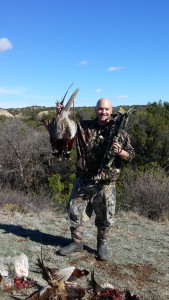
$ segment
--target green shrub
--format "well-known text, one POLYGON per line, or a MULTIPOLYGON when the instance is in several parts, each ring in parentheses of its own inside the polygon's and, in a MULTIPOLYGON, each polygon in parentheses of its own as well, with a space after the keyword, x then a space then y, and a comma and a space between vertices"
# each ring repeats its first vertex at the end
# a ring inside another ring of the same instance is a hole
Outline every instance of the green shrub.
POLYGON ((59 193, 64 190, 64 185, 61 181, 61 175, 57 173, 55 174, 54 174, 48 178, 49 184, 49 188, 55 193, 59 193))

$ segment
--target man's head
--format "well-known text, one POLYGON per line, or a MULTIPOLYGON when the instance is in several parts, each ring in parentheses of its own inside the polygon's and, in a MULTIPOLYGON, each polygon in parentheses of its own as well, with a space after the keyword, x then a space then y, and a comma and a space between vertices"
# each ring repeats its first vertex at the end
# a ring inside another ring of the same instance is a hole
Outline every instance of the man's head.
POLYGON ((112 105, 111 101, 107 98, 101 98, 97 103, 95 109, 96 115, 100 124, 102 125, 107 122, 109 122, 110 119, 112 114, 113 108, 112 110, 112 105))

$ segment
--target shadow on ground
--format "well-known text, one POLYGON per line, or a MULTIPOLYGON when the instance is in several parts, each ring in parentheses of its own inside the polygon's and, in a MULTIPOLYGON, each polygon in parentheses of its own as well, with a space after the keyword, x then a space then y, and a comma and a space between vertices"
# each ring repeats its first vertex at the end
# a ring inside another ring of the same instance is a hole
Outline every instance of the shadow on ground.
MULTIPOLYGON (((67 245, 71 242, 71 239, 63 237, 63 236, 56 235, 52 235, 47 233, 42 232, 38 230, 28 229, 23 227, 19 225, 5 224, 0 224, 0 229, 4 230, 4 234, 12 233, 13 234, 19 237, 26 238, 28 238, 33 241, 40 244, 45 245, 58 246, 63 247, 67 245)), ((90 247, 86 246, 84 246, 84 250, 88 251, 89 253, 93 253, 95 250, 90 247)))

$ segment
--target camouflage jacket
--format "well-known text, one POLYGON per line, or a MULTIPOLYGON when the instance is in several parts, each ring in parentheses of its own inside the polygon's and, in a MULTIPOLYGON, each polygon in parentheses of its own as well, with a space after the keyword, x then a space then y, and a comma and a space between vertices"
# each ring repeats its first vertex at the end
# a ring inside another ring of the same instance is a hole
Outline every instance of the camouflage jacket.
MULTIPOLYGON (((121 158, 117 155, 115 155, 111 146, 113 143, 115 136, 115 132, 113 132, 115 127, 115 123, 114 119, 102 126, 99 124, 97 119, 93 120, 88 120, 78 122, 77 127, 77 137, 76 141, 77 145, 77 175, 84 178, 112 182, 118 179, 123 162, 121 158), (110 132, 112 133, 110 140, 110 132)), ((128 160, 129 162, 133 159, 134 155, 134 150, 130 142, 130 138, 126 131, 119 131, 116 137, 116 142, 118 142, 122 148, 128 152, 129 156, 128 160)))

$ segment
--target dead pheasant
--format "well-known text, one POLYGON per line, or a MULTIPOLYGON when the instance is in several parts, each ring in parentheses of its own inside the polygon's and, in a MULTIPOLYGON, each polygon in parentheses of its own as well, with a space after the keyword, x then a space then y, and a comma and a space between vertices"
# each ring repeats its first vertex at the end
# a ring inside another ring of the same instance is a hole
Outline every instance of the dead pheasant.
POLYGON ((10 292, 14 290, 18 290, 30 288, 36 285, 35 281, 28 278, 28 273, 29 267, 28 258, 23 252, 19 255, 14 257, 13 266, 12 268, 12 265, 8 266, 7 265, 2 268, 2 265, 1 268, 0 285, 0 289, 7 292, 10 292))
POLYGON ((126 289, 123 291, 115 287, 111 284, 108 283, 100 284, 97 283, 94 277, 94 270, 92 270, 91 275, 91 279, 90 283, 91 283, 93 290, 93 297, 90 299, 95 300, 107 299, 110 300, 141 300, 139 295, 133 294, 132 295, 129 289, 126 289))
POLYGON ((94 270, 92 270, 91 275, 91 284, 93 288, 93 295, 92 300, 108 299, 111 300, 124 300, 124 293, 118 289, 113 286, 113 285, 108 283, 100 284, 97 283, 94 277, 94 270))
POLYGON ((38 257, 36 265, 42 270, 43 275, 43 279, 45 279, 49 284, 53 283, 51 282, 52 280, 54 285, 54 281, 72 281, 83 276, 87 276, 89 273, 90 272, 84 269, 82 270, 76 267, 68 267, 61 269, 56 268, 52 268, 45 266, 43 260, 39 258, 38 257))
POLYGON ((32 286, 36 285, 36 283, 35 281, 28 278, 29 266, 28 257, 23 253, 21 253, 21 254, 15 257, 14 262, 15 271, 16 275, 14 278, 14 285, 16 289, 22 289, 34 287, 32 286))
POLYGON ((65 95, 62 101, 56 103, 56 118, 53 118, 51 122, 44 122, 44 124, 50 135, 50 141, 52 148, 53 154, 56 159, 62 157, 66 158, 70 158, 70 152, 73 146, 74 141, 76 132, 76 123, 70 117, 70 109, 73 102, 79 90, 80 89, 76 89, 69 99, 66 105, 63 108, 63 103, 68 92, 71 86, 70 86, 65 95))
POLYGON ((75 267, 70 267, 62 269, 52 268, 50 268, 44 265, 44 263, 42 259, 38 258, 37 261, 36 265, 41 269, 43 279, 46 280, 53 290, 55 288, 55 292, 58 297, 57 299, 63 300, 74 299, 79 299, 79 300, 83 298, 85 294, 85 290, 75 282, 71 282, 70 280, 74 280, 83 276, 85 276, 89 274, 90 273, 86 270, 81 270, 75 267))

